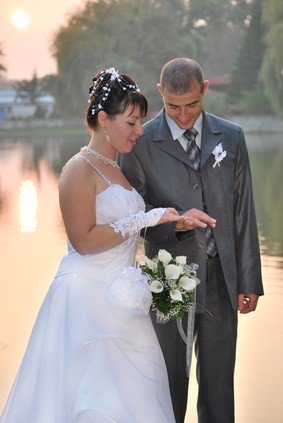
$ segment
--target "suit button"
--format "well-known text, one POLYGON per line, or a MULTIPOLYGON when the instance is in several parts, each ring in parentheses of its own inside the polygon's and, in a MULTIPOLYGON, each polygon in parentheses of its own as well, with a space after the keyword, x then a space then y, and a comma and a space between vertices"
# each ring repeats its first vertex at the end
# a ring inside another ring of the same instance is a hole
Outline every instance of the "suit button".
POLYGON ((193 185, 193 189, 197 189, 198 188, 198 184, 196 183, 193 185))
POLYGON ((201 242, 198 246, 199 249, 202 249, 203 248, 203 244, 201 242))

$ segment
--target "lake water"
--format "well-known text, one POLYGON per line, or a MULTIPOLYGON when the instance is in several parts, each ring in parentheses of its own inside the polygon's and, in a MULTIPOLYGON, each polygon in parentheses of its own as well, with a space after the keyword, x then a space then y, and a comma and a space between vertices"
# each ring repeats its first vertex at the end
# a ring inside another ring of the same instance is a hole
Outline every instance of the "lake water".
MULTIPOLYGON (((60 259, 65 252, 66 239, 58 204, 57 179, 63 164, 84 144, 88 143, 88 135, 79 137, 32 139, 0 139, 0 256, 1 260, 0 281, 0 409, 2 409, 26 346, 28 338, 40 305, 59 264, 60 259)), ((257 311, 248 315, 240 315, 235 385, 236 389, 236 422, 241 423, 283 423, 283 327, 282 323, 283 275, 283 134, 247 135, 253 177, 254 191, 261 246, 263 275, 266 295, 260 299, 257 311)), ((193 367, 190 384, 189 405, 186 423, 197 423, 195 408, 197 386, 193 367)))

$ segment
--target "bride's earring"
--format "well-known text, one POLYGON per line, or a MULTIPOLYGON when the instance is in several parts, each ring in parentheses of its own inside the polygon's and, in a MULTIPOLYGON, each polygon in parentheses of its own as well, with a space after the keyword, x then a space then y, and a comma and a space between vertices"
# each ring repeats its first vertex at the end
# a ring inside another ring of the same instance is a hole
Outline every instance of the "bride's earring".
POLYGON ((111 140, 108 133, 106 129, 103 131, 105 132, 106 142, 109 143, 110 143, 110 139, 111 140))

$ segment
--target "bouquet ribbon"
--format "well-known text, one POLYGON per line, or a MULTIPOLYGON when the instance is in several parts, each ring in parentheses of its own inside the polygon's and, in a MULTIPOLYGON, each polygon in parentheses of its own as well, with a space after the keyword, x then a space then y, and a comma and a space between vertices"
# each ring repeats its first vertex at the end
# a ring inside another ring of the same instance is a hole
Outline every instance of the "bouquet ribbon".
MULTIPOLYGON (((192 357, 193 345, 194 337, 194 333, 195 311, 195 307, 191 307, 188 311, 187 324, 187 334, 185 334, 185 333, 182 322, 182 318, 178 317, 177 320, 177 327, 180 334, 183 340, 186 344, 186 373, 189 378, 190 373, 192 357)), ((195 303, 196 300, 196 290, 194 290, 192 294, 192 298, 195 303)))

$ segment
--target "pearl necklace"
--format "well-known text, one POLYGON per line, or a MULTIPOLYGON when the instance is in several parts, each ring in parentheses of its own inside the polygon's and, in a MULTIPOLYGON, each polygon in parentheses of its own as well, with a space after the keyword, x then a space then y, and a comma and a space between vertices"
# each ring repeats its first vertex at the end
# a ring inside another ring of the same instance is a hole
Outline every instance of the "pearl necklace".
POLYGON ((86 153, 94 155, 98 160, 102 160, 103 162, 112 166, 116 168, 120 168, 116 161, 113 160, 105 156, 88 146, 85 146, 81 148, 81 151, 85 151, 86 153))

